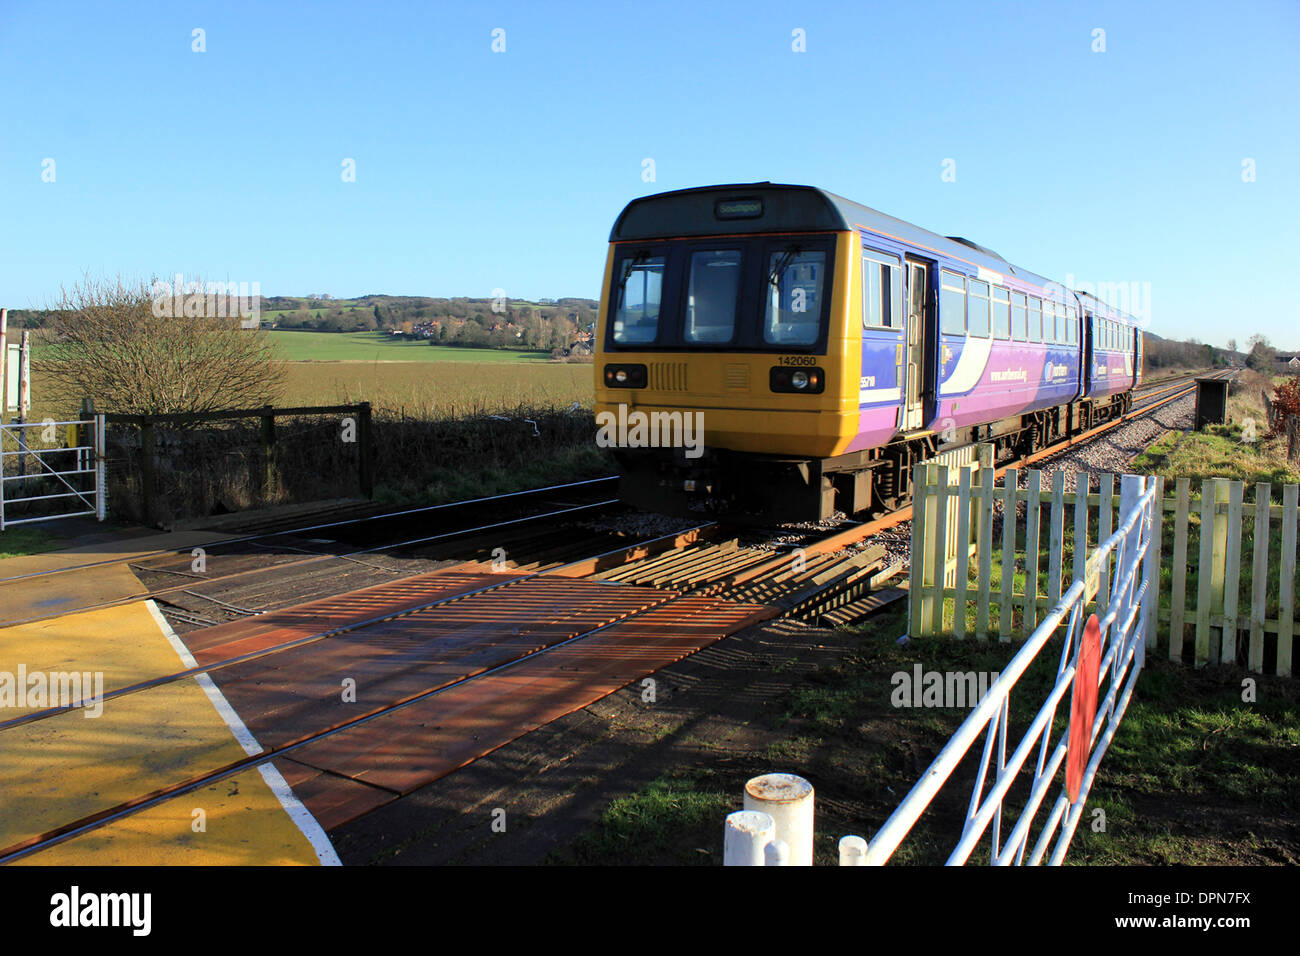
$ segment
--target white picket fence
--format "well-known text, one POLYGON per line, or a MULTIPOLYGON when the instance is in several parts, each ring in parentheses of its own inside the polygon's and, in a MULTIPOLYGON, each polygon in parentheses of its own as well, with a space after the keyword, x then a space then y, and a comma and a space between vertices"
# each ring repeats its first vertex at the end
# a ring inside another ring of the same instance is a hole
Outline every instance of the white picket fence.
MULTIPOLYGON (((990 468, 927 463, 916 466, 908 633, 914 636, 997 637, 1005 642, 1033 633, 1044 613, 1058 602, 1068 581, 1081 577, 1089 540, 1104 540, 1111 534, 1119 501, 1114 474, 1074 475, 1075 491, 1067 491, 1066 474, 1057 471, 1046 488, 1040 471, 1008 469, 1000 487, 990 468), (1024 509, 1024 521, 1004 521, 995 534, 995 505, 1002 516, 1024 509)), ((1196 666, 1238 660, 1257 673, 1291 674, 1297 609, 1297 522, 1300 485, 1255 484, 1253 503, 1245 501, 1243 482, 1209 478, 1201 483, 1199 504, 1192 501, 1190 480, 1181 477, 1167 498, 1163 479, 1154 478, 1163 525, 1148 559, 1155 568, 1169 555, 1168 581, 1156 574, 1150 600, 1163 607, 1147 616, 1147 648, 1166 642, 1169 658, 1180 661, 1189 642, 1196 666)), ((1102 566, 1098 604, 1104 606, 1111 586, 1112 568, 1102 566)))

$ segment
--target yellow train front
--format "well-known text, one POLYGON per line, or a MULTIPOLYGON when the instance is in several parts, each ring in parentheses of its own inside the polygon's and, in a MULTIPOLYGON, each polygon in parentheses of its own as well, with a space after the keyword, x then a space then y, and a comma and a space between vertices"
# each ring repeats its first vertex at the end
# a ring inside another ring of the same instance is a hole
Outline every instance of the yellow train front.
MULTIPOLYGON (((836 507, 835 482, 822 468, 856 446, 884 443, 896 430, 895 414, 877 436, 863 436, 859 399, 862 327, 847 317, 859 314, 856 283, 848 282, 858 250, 854 232, 820 191, 764 184, 745 187, 711 187, 657 195, 631 202, 614 225, 603 284, 595 360, 598 443, 615 449, 623 478, 621 497, 640 508, 674 514, 751 515, 773 521, 799 520, 827 514, 836 507)), ((869 452, 848 455, 855 463, 872 457, 869 452)))

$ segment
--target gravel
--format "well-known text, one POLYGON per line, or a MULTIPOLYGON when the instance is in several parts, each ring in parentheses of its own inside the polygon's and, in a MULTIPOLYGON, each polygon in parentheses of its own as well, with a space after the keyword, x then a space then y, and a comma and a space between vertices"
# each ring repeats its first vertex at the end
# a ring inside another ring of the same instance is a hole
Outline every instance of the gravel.
POLYGON ((1066 491, 1073 491, 1075 472, 1125 474, 1135 457, 1168 431, 1190 429, 1193 425, 1194 397, 1190 395, 1159 407, 1103 434, 1091 441, 1036 463, 1033 467, 1043 473, 1042 488, 1050 488, 1055 473, 1064 471, 1066 491))

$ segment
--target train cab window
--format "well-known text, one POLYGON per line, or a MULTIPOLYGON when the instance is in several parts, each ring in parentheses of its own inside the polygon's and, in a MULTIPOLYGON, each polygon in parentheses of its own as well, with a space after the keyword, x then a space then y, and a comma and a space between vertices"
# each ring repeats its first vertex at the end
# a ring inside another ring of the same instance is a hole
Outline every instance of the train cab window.
POLYGON ((613 322, 613 339, 616 344, 625 345, 649 344, 655 341, 658 332, 663 280, 666 258, 640 253, 623 259, 617 309, 613 322))
POLYGON ((995 336, 1000 339, 1010 339, 1012 328, 1010 306, 1010 295, 1008 290, 996 286, 993 290, 993 326, 995 336))
POLYGON ((693 252, 691 258, 684 332, 685 341, 692 343, 718 344, 730 342, 734 337, 741 282, 741 252, 737 250, 702 250, 693 252))
POLYGON ((801 251, 792 246, 785 250, 771 253, 768 261, 766 306, 763 336, 766 344, 806 346, 817 342, 820 332, 822 305, 822 285, 825 271, 826 253, 822 251, 801 251))
POLYGON ((1028 340, 1028 334, 1026 300, 1026 295, 1014 292, 1011 296, 1011 311, 1012 335, 1015 340, 1024 342, 1028 340))
POLYGON ((990 314, 989 283, 977 280, 968 280, 969 293, 967 333, 970 337, 988 338, 990 330, 990 314))
POLYGON ((899 329, 903 328, 902 311, 901 267, 897 259, 873 252, 864 253, 862 263, 863 327, 889 327, 899 329))
POLYGON ((941 314, 941 330, 944 334, 961 335, 966 331, 965 313, 966 296, 965 277, 945 270, 941 270, 940 310, 941 314))

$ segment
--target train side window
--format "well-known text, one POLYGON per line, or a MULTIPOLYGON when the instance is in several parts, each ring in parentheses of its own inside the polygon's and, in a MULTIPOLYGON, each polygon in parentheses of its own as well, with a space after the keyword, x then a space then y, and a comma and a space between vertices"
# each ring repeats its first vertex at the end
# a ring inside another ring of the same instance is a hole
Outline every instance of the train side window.
POLYGON ((873 251, 863 255, 863 327, 881 327, 902 328, 901 268, 898 260, 873 251))
POLYGON ((1077 345, 1078 314, 1074 306, 1067 308, 1067 343, 1073 345, 1077 345))
POLYGON ((784 251, 771 252, 767 266, 768 284, 764 328, 764 343, 775 345, 811 345, 817 342, 820 333, 822 304, 822 292, 826 255, 824 251, 799 251, 791 247, 784 251))
POLYGON ((1051 344, 1055 344, 1055 304, 1050 300, 1044 300, 1042 305, 1043 327, 1043 339, 1044 343, 1051 344))
POLYGON ((990 330, 990 314, 989 283, 977 280, 969 280, 967 334, 971 337, 988 338, 990 330))
POLYGON ((1026 296, 1020 293, 1012 293, 1011 300, 1012 334, 1014 339, 1022 342, 1028 340, 1026 296))
POLYGON ((999 287, 993 288, 994 335, 1000 339, 1011 339, 1012 326, 1010 308, 1010 295, 1007 289, 999 287))
POLYGON ((966 329, 965 312, 966 298, 965 277, 945 270, 941 270, 941 293, 940 298, 941 330, 944 334, 963 335, 966 329))
POLYGON ((654 342, 657 337, 661 303, 663 278, 666 260, 665 256, 638 255, 626 257, 621 266, 621 282, 613 324, 613 339, 616 344, 625 345, 646 344, 654 342))
POLYGON ((1030 296, 1028 310, 1028 341, 1037 343, 1042 341, 1042 299, 1030 296))
POLYGON ((691 254, 685 329, 685 340, 692 343, 717 344, 733 341, 741 282, 741 252, 737 250, 699 250, 691 254))

